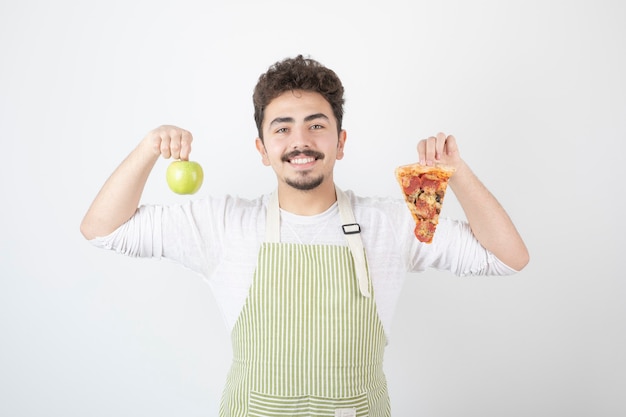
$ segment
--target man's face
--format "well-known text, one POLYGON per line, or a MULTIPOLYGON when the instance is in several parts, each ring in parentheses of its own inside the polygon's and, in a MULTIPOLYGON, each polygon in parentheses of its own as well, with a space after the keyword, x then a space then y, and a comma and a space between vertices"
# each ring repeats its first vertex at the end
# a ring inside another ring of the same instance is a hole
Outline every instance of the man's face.
POLYGON ((320 93, 297 90, 286 92, 271 101, 266 108, 262 127, 264 140, 257 138, 256 145, 263 158, 263 164, 273 167, 279 182, 300 190, 313 190, 326 181, 333 181, 333 170, 335 161, 343 158, 343 148, 346 137, 345 130, 338 134, 336 121, 330 105, 320 93))

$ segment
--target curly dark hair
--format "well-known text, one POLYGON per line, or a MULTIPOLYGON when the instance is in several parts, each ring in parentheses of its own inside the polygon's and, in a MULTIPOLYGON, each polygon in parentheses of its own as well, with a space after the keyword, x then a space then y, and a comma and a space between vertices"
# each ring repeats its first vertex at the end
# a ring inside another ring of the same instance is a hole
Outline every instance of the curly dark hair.
POLYGON ((266 107, 272 100, 287 91, 300 90, 316 92, 321 94, 330 104, 337 122, 338 132, 342 127, 344 96, 344 88, 336 73, 315 60, 298 55, 294 58, 287 58, 272 65, 265 73, 261 74, 253 92, 254 117, 258 131, 259 138, 263 139, 262 124, 266 107))

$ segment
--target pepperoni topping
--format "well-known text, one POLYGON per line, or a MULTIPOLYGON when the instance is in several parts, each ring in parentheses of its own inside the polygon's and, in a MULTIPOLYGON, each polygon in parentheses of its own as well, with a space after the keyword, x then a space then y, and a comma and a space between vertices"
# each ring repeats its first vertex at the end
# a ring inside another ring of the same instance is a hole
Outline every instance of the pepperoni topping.
POLYGON ((430 178, 424 176, 422 179, 421 184, 422 182, 422 187, 426 192, 433 193, 439 188, 441 180, 430 178))
POLYGON ((432 219, 435 214, 437 214, 437 211, 435 207, 427 201, 421 199, 417 199, 414 204, 415 206, 415 214, 419 217, 423 219, 432 219))
MULTIPOLYGON (((417 190, 418 192, 421 188, 422 182, 422 178, 417 176, 414 176, 409 178, 409 183, 404 186, 404 191, 408 196, 413 195, 417 190)), ((406 178, 404 182, 405 184, 406 182, 406 178)))
POLYGON ((426 243, 431 243, 434 233, 435 233, 436 225, 430 222, 426 221, 418 221, 414 230, 414 234, 419 241, 426 243))

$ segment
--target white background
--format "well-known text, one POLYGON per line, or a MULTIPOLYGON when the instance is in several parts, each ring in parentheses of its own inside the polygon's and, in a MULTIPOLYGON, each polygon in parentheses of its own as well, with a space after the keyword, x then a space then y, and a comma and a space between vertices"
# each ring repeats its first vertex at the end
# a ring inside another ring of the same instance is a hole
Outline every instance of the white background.
MULTIPOLYGON (((509 212, 529 246, 532 261, 522 273, 508 278, 459 278, 435 271, 409 276, 397 312, 386 361, 394 417, 613 417, 626 415, 626 285, 624 281, 624 142, 626 138, 626 5, 619 0, 429 1, 174 1, 23 1, 0 4, 0 193, 0 415, 4 417, 41 416, 215 416, 230 358, 229 339, 211 292, 197 275, 165 261, 131 259, 92 247, 78 232, 80 220, 106 177, 150 129, 168 122, 191 130, 195 138, 192 158, 203 164, 207 180, 198 195, 227 193, 251 198, 274 189, 275 178, 255 151, 251 93, 258 76, 277 60, 302 52, 337 71, 346 88, 346 158, 337 164, 337 184, 364 195, 400 195, 392 173, 395 166, 416 161, 416 141, 439 131, 456 134, 463 156, 509 212)), ((169 192, 163 177, 168 161, 160 160, 151 176, 142 201, 169 203, 187 199, 169 192)), ((453 196, 443 209, 448 216, 463 216, 453 196)))

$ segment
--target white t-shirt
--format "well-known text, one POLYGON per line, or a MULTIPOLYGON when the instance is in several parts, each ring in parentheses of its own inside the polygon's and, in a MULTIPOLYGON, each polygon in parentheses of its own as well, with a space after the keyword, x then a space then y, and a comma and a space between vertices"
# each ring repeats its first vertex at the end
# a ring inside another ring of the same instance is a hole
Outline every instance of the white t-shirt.
MULTIPOLYGON (((266 211, 269 194, 252 200, 229 196, 204 198, 173 206, 145 205, 140 207, 132 218, 108 236, 93 239, 92 244, 134 257, 148 257, 169 259, 199 273, 210 286, 218 302, 229 331, 232 329, 243 307, 253 278, 260 246, 265 238, 266 211)), ((408 272, 417 272, 432 268, 449 271, 457 276, 476 275, 508 275, 516 273, 479 244, 466 222, 441 217, 432 244, 425 244, 417 240, 413 233, 415 225, 403 199, 359 197, 346 190, 356 220, 360 227, 378 312, 388 338, 398 297, 408 272)), ((314 216, 300 216, 281 210, 280 217, 281 243, 348 245, 342 231, 338 207, 336 203, 325 212, 314 216)))

